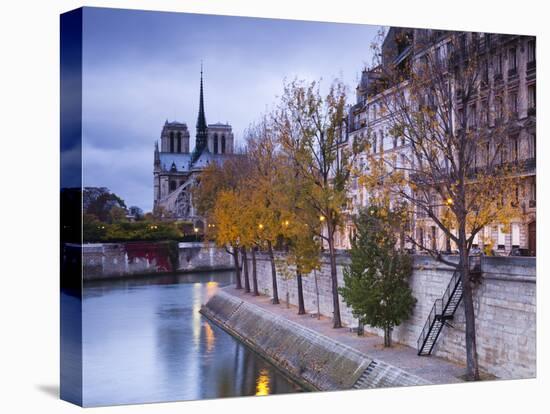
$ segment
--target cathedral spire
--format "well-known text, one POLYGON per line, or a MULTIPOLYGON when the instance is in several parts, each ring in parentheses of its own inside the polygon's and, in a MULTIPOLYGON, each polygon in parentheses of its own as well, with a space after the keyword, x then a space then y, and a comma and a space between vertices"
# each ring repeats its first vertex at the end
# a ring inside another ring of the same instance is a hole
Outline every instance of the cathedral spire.
POLYGON ((205 116, 204 106, 203 85, 203 69, 201 61, 200 91, 200 95, 199 110, 196 128, 196 136, 195 151, 197 158, 207 146, 207 126, 205 116))

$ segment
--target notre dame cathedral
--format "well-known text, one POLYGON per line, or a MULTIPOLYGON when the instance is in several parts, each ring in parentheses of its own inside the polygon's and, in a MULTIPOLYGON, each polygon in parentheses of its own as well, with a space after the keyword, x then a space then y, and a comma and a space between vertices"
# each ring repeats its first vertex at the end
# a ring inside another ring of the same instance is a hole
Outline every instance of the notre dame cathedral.
POLYGON ((193 205, 191 190, 195 184, 203 169, 212 163, 221 163, 233 153, 234 143, 234 138, 231 125, 221 123, 207 124, 205 116, 203 90, 203 74, 201 68, 200 89, 200 99, 198 117, 196 127, 196 137, 194 151, 190 152, 190 134, 186 123, 166 121, 162 129, 160 149, 157 141, 155 142, 154 157, 154 211, 162 211, 163 216, 194 222, 202 221, 193 205))

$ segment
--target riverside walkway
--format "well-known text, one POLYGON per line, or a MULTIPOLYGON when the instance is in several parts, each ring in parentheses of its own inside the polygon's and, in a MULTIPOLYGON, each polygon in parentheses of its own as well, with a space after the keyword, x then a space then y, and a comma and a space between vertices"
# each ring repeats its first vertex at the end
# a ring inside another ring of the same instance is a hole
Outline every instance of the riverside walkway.
POLYGON ((417 356, 416 349, 394 342, 391 348, 383 348, 383 338, 377 335, 365 332, 365 336, 359 336, 355 333, 350 332, 349 328, 334 329, 330 318, 323 316, 319 319, 309 314, 303 315, 297 315, 297 306, 287 304, 283 301, 278 305, 271 304, 271 298, 265 295, 255 296, 230 286, 223 288, 223 291, 251 304, 255 305, 267 311, 287 319, 349 346, 373 359, 381 361, 399 368, 435 384, 443 384, 464 382, 461 377, 465 374, 465 367, 461 365, 434 356, 424 357, 417 356))

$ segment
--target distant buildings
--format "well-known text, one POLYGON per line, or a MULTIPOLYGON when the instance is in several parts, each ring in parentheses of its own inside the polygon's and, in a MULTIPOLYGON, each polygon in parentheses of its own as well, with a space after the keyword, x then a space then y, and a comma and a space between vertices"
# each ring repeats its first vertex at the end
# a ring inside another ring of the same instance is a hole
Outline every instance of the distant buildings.
MULTIPOLYGON (((426 29, 390 28, 382 46, 383 65, 392 65, 402 70, 405 80, 420 63, 428 51, 443 59, 448 59, 451 39, 458 40, 460 45, 475 44, 478 55, 481 79, 479 91, 468 105, 468 110, 475 113, 472 128, 494 128, 498 125, 503 125, 507 140, 502 157, 502 163, 521 163, 521 186, 516 198, 522 212, 521 217, 513 219, 509 230, 498 224, 485 227, 475 239, 474 247, 481 247, 490 242, 496 254, 508 254, 512 249, 522 248, 535 255, 536 247, 536 69, 535 38, 528 36, 439 31, 426 29)), ((395 161, 393 166, 404 167, 410 161, 410 148, 405 140, 395 139, 389 132, 388 116, 381 111, 381 101, 389 88, 384 84, 381 66, 368 70, 364 70, 356 90, 356 102, 349 110, 347 143, 352 144, 356 138, 368 138, 371 153, 382 153, 395 161)), ((454 246, 437 226, 418 210, 407 230, 418 244, 442 251, 453 250, 454 246)), ((350 202, 347 212, 349 218, 368 203, 369 196, 353 177, 350 188, 350 202)), ((337 238, 339 248, 349 248, 349 236, 353 231, 353 223, 349 220, 337 238)), ((368 167, 368 157, 366 153, 359 157, 357 169, 364 172, 368 167)))
POLYGON ((202 69, 201 71, 199 111, 196 128, 195 150, 190 151, 190 134, 186 123, 166 121, 162 129, 160 149, 156 141, 154 156, 154 209, 160 216, 196 222, 201 219, 195 210, 193 204, 191 191, 203 169, 212 163, 220 163, 233 154, 234 144, 234 138, 231 125, 219 123, 207 125, 206 120, 204 106, 202 69))

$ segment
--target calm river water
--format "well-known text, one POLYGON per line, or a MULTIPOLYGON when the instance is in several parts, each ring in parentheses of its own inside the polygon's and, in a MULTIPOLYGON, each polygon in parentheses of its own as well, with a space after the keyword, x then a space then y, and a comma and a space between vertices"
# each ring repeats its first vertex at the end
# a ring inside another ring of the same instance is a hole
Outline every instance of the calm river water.
POLYGON ((210 274, 156 276, 131 280, 92 282, 84 285, 83 328, 84 402, 88 406, 258 395, 276 394, 300 391, 301 390, 263 359, 199 314, 200 305, 220 287, 232 282, 234 275, 230 272, 210 274))

